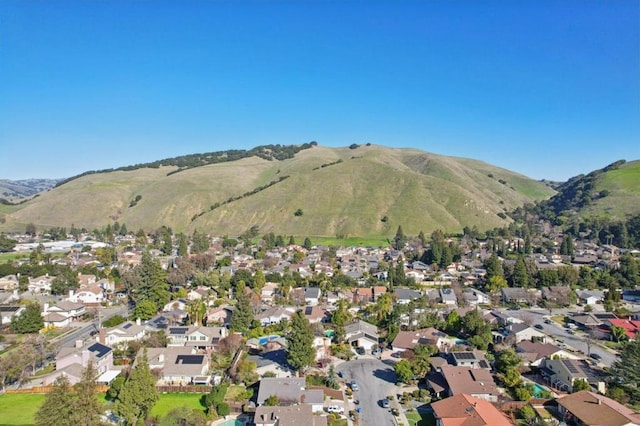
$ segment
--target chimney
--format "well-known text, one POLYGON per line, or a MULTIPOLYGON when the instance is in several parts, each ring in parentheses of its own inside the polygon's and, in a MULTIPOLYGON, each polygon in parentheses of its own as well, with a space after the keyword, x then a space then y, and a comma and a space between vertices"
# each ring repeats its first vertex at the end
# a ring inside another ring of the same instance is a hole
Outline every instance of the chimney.
POLYGON ((602 400, 599 398, 597 398, 597 404, 600 405, 602 404, 602 400))
POLYGON ((101 327, 99 331, 99 343, 100 343, 104 345, 106 344, 106 332, 105 328, 101 327))
POLYGON ((136 325, 140 326, 141 324, 141 320, 140 318, 136 318, 136 325))
POLYGON ((164 355, 165 354, 161 353, 158 355, 158 359, 160 363, 163 363, 164 361, 164 355))

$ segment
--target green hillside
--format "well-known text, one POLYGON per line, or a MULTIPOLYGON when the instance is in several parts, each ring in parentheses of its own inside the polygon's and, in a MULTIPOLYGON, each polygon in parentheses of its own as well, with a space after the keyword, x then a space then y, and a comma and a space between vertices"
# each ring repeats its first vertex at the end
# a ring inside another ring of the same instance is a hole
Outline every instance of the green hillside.
POLYGON ((542 183, 479 161, 437 155, 414 149, 394 149, 372 145, 349 148, 331 148, 316 146, 299 151, 293 157, 280 160, 256 156, 184 169, 174 174, 179 165, 85 174, 18 206, 5 206, 0 212, 0 230, 23 230, 28 222, 44 228, 55 226, 97 228, 114 221, 126 224, 129 229, 153 229, 165 224, 175 231, 191 232, 196 229, 218 235, 237 235, 255 225, 263 232, 297 235, 332 236, 336 235, 385 236, 394 234, 398 224, 408 233, 429 232, 438 228, 450 232, 460 232, 465 225, 485 229, 506 224, 501 214, 523 204, 550 197, 554 191, 542 183))

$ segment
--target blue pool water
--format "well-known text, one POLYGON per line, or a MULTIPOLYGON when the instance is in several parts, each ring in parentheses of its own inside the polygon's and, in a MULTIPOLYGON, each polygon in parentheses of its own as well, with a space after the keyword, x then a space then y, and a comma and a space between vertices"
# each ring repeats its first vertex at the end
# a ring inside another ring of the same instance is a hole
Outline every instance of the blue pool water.
POLYGON ((220 424, 219 426, 244 426, 244 422, 238 420, 232 419, 230 420, 228 420, 220 424))

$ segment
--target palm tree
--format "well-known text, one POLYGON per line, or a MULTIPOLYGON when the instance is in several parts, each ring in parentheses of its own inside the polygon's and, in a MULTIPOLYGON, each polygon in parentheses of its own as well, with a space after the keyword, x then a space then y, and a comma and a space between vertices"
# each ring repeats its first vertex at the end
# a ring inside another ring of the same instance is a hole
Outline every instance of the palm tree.
POLYGON ((627 336, 626 331, 623 327, 616 326, 612 326, 610 330, 611 335, 612 339, 616 342, 620 342, 624 340, 626 340, 627 336))

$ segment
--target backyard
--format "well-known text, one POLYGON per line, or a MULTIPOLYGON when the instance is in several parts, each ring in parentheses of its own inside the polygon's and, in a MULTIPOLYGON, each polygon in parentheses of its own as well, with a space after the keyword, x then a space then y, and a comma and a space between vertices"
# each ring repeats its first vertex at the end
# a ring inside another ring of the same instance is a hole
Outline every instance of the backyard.
POLYGON ((0 416, 2 425, 21 425, 34 424, 35 414, 45 398, 45 394, 4 394, 0 396, 0 416))

